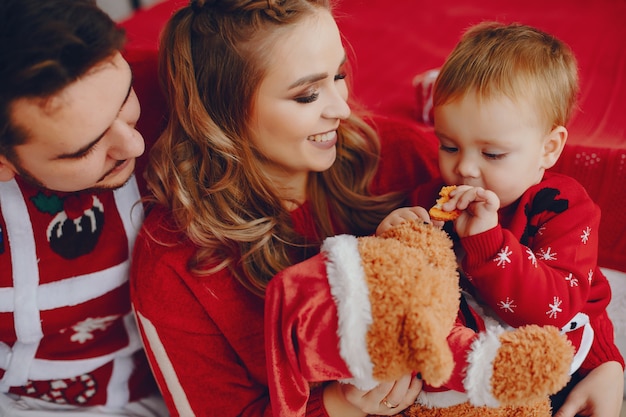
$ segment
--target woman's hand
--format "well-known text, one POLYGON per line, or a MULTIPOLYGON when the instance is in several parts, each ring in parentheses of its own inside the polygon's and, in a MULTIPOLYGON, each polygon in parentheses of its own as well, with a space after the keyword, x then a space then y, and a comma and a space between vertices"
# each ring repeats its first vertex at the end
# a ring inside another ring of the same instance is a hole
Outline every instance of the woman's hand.
POLYGON ((624 379, 624 373, 620 364, 615 361, 604 363, 593 370, 572 389, 563 405, 553 417, 572 417, 576 416, 597 417, 619 417, 623 399, 624 379))
POLYGON ((413 375, 406 375, 394 382, 381 383, 370 391, 362 391, 352 385, 333 382, 326 387, 324 393, 324 404, 330 417, 361 417, 369 414, 382 415, 396 415, 414 403, 422 388, 422 381, 413 375))

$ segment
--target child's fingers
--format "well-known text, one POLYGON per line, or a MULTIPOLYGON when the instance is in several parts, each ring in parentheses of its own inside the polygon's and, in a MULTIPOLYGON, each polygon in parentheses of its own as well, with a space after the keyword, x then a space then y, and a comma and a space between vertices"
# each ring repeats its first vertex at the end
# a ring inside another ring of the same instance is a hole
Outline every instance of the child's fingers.
POLYGON ((413 206, 415 207, 410 207, 410 212, 412 215, 410 220, 422 220, 422 221, 430 223, 431 221, 430 216, 427 210, 424 208, 420 206, 413 206))
POLYGON ((488 209, 492 210, 493 209, 497 210, 499 207, 499 200, 496 194, 481 187, 460 186, 452 193, 450 201, 444 204, 444 208, 448 210, 452 210, 456 208, 460 210, 464 210, 468 208, 470 204, 478 202, 486 204, 488 209))

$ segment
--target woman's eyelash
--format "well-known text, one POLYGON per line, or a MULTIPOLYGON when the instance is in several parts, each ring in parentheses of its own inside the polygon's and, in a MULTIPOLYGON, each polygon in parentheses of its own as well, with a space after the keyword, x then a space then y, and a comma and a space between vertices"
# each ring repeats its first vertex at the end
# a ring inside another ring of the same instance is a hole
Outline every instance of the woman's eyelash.
MULTIPOLYGON (((305 104, 313 102, 319 98, 319 92, 314 92, 309 95, 296 97, 295 100, 296 102, 305 104)), ((346 73, 340 73, 336 75, 335 74, 334 79, 335 81, 339 81, 345 79, 346 77, 346 73)))
POLYGON ((318 99, 319 95, 320 94, 316 92, 306 96, 302 96, 295 98, 295 101, 299 103, 304 103, 304 104, 313 102, 318 99))

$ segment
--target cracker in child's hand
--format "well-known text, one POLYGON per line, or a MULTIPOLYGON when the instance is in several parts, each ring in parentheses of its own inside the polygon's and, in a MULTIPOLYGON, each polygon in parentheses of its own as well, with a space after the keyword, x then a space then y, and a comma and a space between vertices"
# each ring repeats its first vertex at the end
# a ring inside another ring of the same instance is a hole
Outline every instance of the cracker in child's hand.
POLYGON ((444 211, 442 208, 443 204, 450 199, 449 193, 455 189, 457 189, 455 185, 441 187, 442 188, 439 193, 440 198, 436 199, 436 204, 430 208, 429 213, 430 217, 434 220, 445 221, 449 221, 454 220, 460 216, 461 212, 460 210, 455 208, 453 211, 444 211))

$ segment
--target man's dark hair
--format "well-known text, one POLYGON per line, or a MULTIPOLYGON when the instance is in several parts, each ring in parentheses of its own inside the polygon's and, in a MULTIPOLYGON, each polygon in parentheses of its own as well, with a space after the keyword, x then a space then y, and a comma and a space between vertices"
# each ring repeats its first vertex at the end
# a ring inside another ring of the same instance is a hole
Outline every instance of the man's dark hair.
POLYGON ((124 33, 109 16, 96 5, 94 0, 0 0, 0 154, 10 157, 13 153, 13 147, 25 141, 24 133, 10 123, 10 110, 12 101, 21 98, 47 98, 57 93, 85 74, 96 65, 122 48, 125 40, 124 33))

